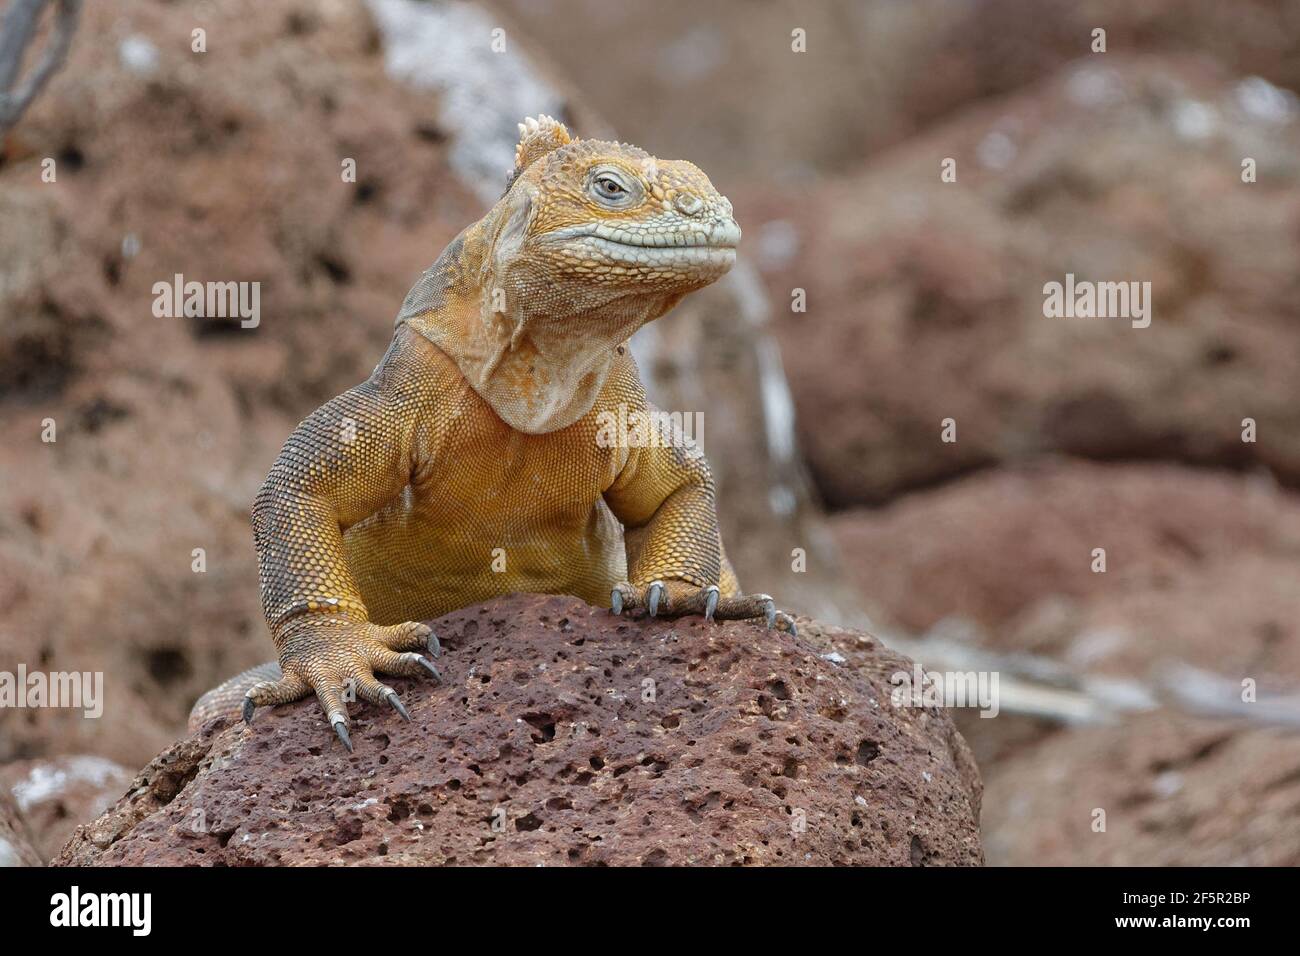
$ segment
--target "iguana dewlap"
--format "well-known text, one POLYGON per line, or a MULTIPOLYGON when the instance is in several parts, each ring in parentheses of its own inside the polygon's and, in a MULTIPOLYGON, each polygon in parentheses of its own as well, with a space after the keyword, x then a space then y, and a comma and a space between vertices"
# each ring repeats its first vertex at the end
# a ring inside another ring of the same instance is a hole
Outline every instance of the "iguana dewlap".
POLYGON ((350 747, 346 701, 352 695, 405 711, 397 695, 373 675, 438 673, 422 651, 437 656, 437 641, 420 621, 511 592, 565 593, 623 612, 734 618, 762 617, 792 628, 766 595, 742 596, 721 545, 708 464, 687 438, 660 427, 620 432, 614 423, 645 425, 650 407, 626 342, 635 329, 669 311, 683 296, 716 280, 732 266, 740 234, 730 204, 692 163, 657 160, 631 145, 572 139, 563 125, 545 117, 524 123, 508 190, 493 208, 452 242, 406 297, 391 346, 369 379, 314 411, 289 437, 252 506, 263 605, 280 663, 256 668, 203 696, 191 716, 191 725, 243 699, 246 719, 257 705, 288 702, 314 691, 343 742, 350 747))

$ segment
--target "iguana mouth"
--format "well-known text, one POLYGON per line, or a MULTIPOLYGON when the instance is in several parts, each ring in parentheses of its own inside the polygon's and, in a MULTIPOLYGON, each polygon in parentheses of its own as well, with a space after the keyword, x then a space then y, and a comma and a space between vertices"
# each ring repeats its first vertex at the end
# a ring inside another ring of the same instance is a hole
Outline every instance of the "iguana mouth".
POLYGON ((675 245, 654 245, 623 242, 596 236, 576 237, 583 247, 579 254, 630 267, 668 267, 677 269, 685 267, 719 268, 724 270, 734 263, 736 256, 735 245, 706 244, 702 243, 675 245))
POLYGON ((734 220, 722 220, 713 223, 690 227, 658 230, 651 228, 627 228, 619 225, 587 224, 565 228, 548 234, 544 239, 557 242, 578 239, 595 240, 592 244, 598 247, 621 247, 644 250, 734 250, 741 237, 741 230, 734 220))

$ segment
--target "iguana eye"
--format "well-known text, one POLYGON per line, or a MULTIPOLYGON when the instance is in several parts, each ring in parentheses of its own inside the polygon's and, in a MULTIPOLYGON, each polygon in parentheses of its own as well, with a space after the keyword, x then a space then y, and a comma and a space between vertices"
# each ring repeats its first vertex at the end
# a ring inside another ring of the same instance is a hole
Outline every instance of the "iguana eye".
POLYGON ((613 206, 623 206, 634 201, 638 193, 634 185, 628 182, 625 177, 618 172, 609 168, 596 169, 591 175, 588 188, 592 197, 603 204, 613 206))
POLYGON ((595 185, 598 192, 603 196, 607 198, 617 198, 626 192, 623 186, 611 177, 607 176, 600 176, 595 181, 595 185))

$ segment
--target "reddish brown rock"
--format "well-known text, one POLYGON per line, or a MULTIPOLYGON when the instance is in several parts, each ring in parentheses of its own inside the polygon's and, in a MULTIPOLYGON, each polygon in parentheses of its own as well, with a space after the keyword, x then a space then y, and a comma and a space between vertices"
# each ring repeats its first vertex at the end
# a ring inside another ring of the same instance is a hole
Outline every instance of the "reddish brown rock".
POLYGON ((108 813, 77 831, 56 862, 95 865, 384 863, 399 864, 979 864, 979 782, 967 750, 946 713, 927 709, 896 709, 889 704, 888 675, 912 665, 867 636, 805 622, 806 636, 793 638, 746 623, 706 624, 700 619, 632 622, 565 597, 517 596, 455 612, 435 623, 445 645, 443 685, 396 681, 414 721, 363 704, 354 707, 354 754, 343 751, 310 701, 257 714, 251 728, 217 719, 154 759, 108 813))
POLYGON ((1017 0, 870 2, 847 4, 721 0, 704 5, 688 0, 594 5, 587 0, 491 0, 516 18, 521 32, 559 62, 595 106, 618 121, 620 129, 652 131, 652 138, 696 159, 719 183, 742 177, 765 185, 853 168, 862 159, 978 102, 1041 82, 1070 61, 1157 52, 1213 58, 1238 76, 1258 75, 1293 89, 1300 88, 1300 2, 1285 0, 1230 4, 1214 0, 1017 0), (788 53, 795 26, 805 30, 808 55, 788 53), (1092 54, 1093 29, 1105 27, 1108 53, 1092 54), (609 43, 610 36, 637 37, 636 43, 609 43))
POLYGON ((1069 461, 979 474, 944 487, 908 496, 885 508, 837 515, 833 525, 850 576, 875 602, 880 623, 919 633, 950 617, 974 623, 979 640, 1000 651, 1027 651, 1063 660, 1083 670, 1149 678, 1172 660, 1235 676, 1300 678, 1300 577, 1300 496, 1255 478, 1155 464, 1106 465, 1069 461), (1092 572, 1094 548, 1106 549, 1106 573, 1092 572))
POLYGON ((7 793, 14 801, 33 837, 33 844, 42 859, 47 860, 55 855, 68 839, 78 825, 98 817, 119 797, 134 775, 126 768, 105 759, 88 755, 75 755, 54 758, 17 761, 0 766, 0 794, 7 793))
POLYGON ((769 264, 768 278, 774 301, 790 303, 792 288, 806 291, 807 312, 778 311, 777 326, 799 417, 800 438, 821 491, 833 506, 871 504, 984 467, 1056 452, 1096 459, 1157 459, 1231 467, 1264 466, 1289 484, 1300 483, 1300 403, 1296 399, 1300 338, 1295 336, 1294 263, 1300 254, 1300 127, 1291 101, 1279 90, 1262 90, 1203 63, 1108 55, 1077 63, 1030 90, 963 112, 873 161, 862 173, 786 193, 769 189, 740 200, 750 211, 745 233, 762 249, 769 233, 792 253, 769 264), (1150 282, 1151 326, 1135 329, 1130 318, 1046 317, 1044 286, 1068 276, 1084 281, 1150 282), (1243 142, 1265 177, 1242 183, 1243 142), (957 182, 940 182, 941 162, 956 160, 957 182), (945 418, 955 421, 956 442, 941 441, 945 418), (1246 418, 1255 420, 1257 441, 1241 440, 1246 418))
POLYGON ((1007 762, 989 781, 982 829, 991 865, 1300 866, 1300 737, 1292 731, 1256 728, 1162 712, 1135 717, 1121 725, 1083 729, 1055 735, 1007 762), (1095 810, 1105 810, 1105 832, 1094 831, 1095 810))
POLYGON ((905 113, 922 124, 972 100, 1015 90, 1042 80, 1069 61, 1100 56, 1092 51, 1094 29, 1105 28, 1107 56, 1136 51, 1182 53, 1211 58, 1240 76, 1258 75, 1292 89, 1300 88, 1300 60, 1297 56, 1297 23, 1300 19, 1300 5, 1294 0, 1278 0, 1232 5, 1212 0, 1087 0, 984 0, 978 4, 944 5, 940 13, 930 12, 924 54, 911 56, 904 89, 905 113))

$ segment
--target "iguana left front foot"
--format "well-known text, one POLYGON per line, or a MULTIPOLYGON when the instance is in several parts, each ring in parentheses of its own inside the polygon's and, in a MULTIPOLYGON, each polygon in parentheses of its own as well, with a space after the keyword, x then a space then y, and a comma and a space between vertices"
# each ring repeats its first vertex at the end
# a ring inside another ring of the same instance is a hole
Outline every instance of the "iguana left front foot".
POLYGON ((387 704, 409 723, 410 716, 394 689, 377 679, 377 672, 405 676, 431 676, 441 682, 441 674, 417 649, 441 648, 429 627, 414 621, 388 627, 336 616, 306 614, 290 620, 277 631, 282 678, 259 681, 246 691, 242 709, 244 722, 250 723, 257 706, 291 702, 314 692, 338 738, 349 752, 352 748, 347 700, 363 699, 378 704, 387 704))
POLYGON ((776 609, 773 599, 767 594, 734 594, 723 596, 717 586, 700 587, 680 580, 655 580, 640 586, 624 582, 614 587, 611 593, 611 612, 616 615, 644 612, 651 617, 679 617, 692 614, 702 614, 706 620, 746 620, 763 618, 768 629, 776 628, 797 636, 797 628, 792 616, 776 609))

